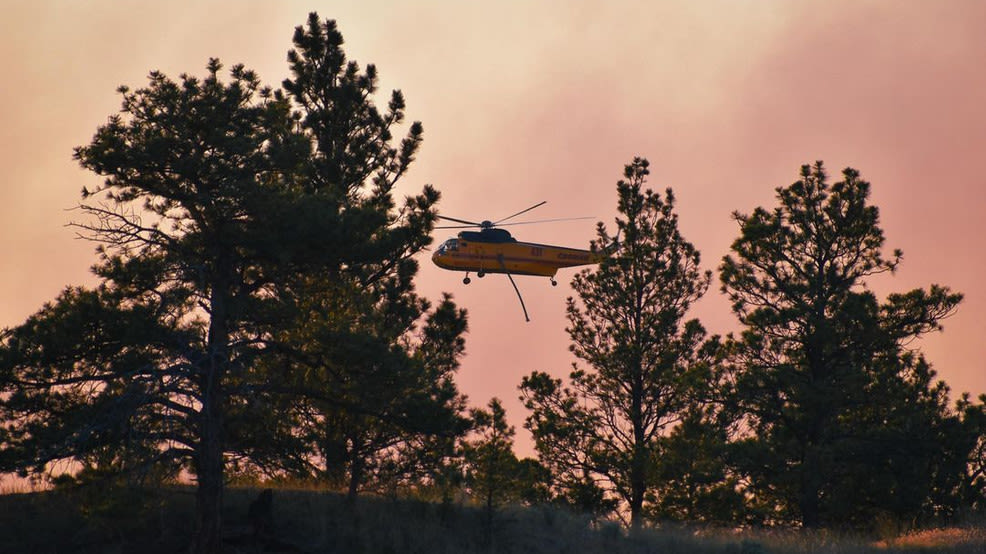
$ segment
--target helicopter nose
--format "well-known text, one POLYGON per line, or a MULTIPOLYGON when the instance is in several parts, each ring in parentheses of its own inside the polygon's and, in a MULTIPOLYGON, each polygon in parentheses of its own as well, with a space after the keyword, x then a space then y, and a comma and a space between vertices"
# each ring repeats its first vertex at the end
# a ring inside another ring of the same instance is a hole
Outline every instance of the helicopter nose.
POLYGON ((444 254, 441 250, 433 252, 431 257, 432 261, 436 266, 444 268, 446 267, 445 261, 443 257, 444 254))

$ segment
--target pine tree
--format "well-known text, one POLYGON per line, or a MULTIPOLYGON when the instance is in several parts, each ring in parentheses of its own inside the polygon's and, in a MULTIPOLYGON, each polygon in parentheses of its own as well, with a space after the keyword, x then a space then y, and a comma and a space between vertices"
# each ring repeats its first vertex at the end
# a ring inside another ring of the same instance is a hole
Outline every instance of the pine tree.
POLYGON ((947 390, 920 355, 907 346, 913 339, 941 328, 940 321, 952 313, 962 297, 940 286, 892 294, 882 303, 867 287, 867 278, 894 271, 902 258, 899 250, 887 259, 882 251, 885 240, 878 223, 878 209, 868 204, 870 187, 853 168, 844 170, 842 181, 830 186, 822 162, 802 167, 800 181, 777 191, 779 206, 773 210, 758 208, 750 215, 734 214, 741 232, 719 269, 723 287, 745 329, 734 345, 736 402, 747 415, 750 436, 739 444, 746 470, 755 484, 752 493, 776 508, 773 518, 799 520, 804 526, 855 525, 873 517, 873 509, 884 509, 900 516, 913 516, 926 497, 937 445, 934 436, 948 419, 947 390))
POLYGON ((475 438, 466 442, 463 449, 463 456, 467 467, 466 483, 475 497, 479 499, 489 515, 505 500, 513 496, 519 463, 513 451, 514 428, 507 423, 505 411, 500 400, 494 397, 488 404, 488 410, 475 408, 471 410, 471 417, 475 438))
POLYGON ((486 547, 493 549, 495 512, 504 502, 520 500, 521 487, 525 486, 523 471, 538 468, 526 462, 522 465, 513 452, 515 428, 507 423, 505 411, 499 398, 492 398, 488 404, 488 410, 476 408, 470 411, 473 438, 463 442, 462 455, 466 472, 464 483, 469 491, 482 504, 484 516, 484 538, 486 547))
POLYGON ((42 473, 51 463, 83 457, 98 447, 116 447, 127 453, 139 448, 141 463, 189 464, 198 484, 197 551, 215 551, 219 546, 227 409, 247 384, 239 379, 259 354, 264 319, 278 308, 265 293, 278 256, 308 267, 322 260, 295 258, 291 247, 275 253, 266 235, 289 237, 293 230, 270 218, 270 212, 289 207, 299 200, 295 190, 304 177, 296 169, 309 152, 307 141, 295 131, 286 100, 261 87, 257 75, 239 66, 233 67, 229 84, 220 80, 221 63, 211 59, 205 79, 183 75, 179 83, 152 71, 148 87, 132 91, 122 86, 123 111, 98 129, 91 143, 75 150, 79 164, 107 178, 99 190, 83 192, 88 201, 80 209, 91 218, 77 225, 83 235, 99 243, 100 260, 93 270, 103 283, 93 291, 72 287, 21 326, 5 333, 2 364, 11 376, 3 415, 11 430, 6 446, 19 469, 42 473))
POLYGON ((740 477, 733 469, 730 460, 730 445, 733 414, 719 410, 716 403, 707 403, 690 411, 667 436, 662 437, 655 461, 656 484, 653 493, 653 501, 649 507, 648 516, 658 521, 675 521, 692 524, 728 525, 758 523, 757 512, 746 502, 740 477))
MULTIPOLYGON (((572 281, 578 299, 569 298, 567 308, 572 352, 590 368, 575 368, 570 375, 570 387, 540 371, 525 377, 521 386, 526 407, 532 411, 525 424, 533 433, 541 459, 563 483, 603 482, 608 493, 622 500, 628 507, 632 530, 641 528, 647 495, 654 490, 656 476, 653 468, 660 438, 678 422, 697 399, 706 376, 711 347, 703 348, 706 332, 697 320, 684 320, 688 308, 706 292, 711 276, 699 268, 700 254, 679 232, 672 191, 668 190, 663 198, 651 191, 641 192, 649 171, 647 160, 637 158, 625 168, 624 179, 617 184, 619 250, 592 269, 581 272, 572 281)), ((616 241, 600 223, 594 247, 606 247, 616 241)))
POLYGON ((386 112, 381 113, 371 99, 378 91, 377 69, 372 63, 363 70, 342 51, 343 37, 332 20, 320 21, 313 12, 305 25, 295 28, 294 47, 288 54, 292 77, 283 82, 284 89, 299 108, 299 120, 314 145, 310 187, 333 202, 332 210, 342 219, 338 232, 349 238, 353 260, 283 288, 279 293, 293 298, 301 308, 297 327, 304 332, 284 336, 292 351, 305 350, 307 359, 285 361, 310 367, 302 389, 332 391, 331 395, 314 396, 303 407, 301 423, 321 458, 319 472, 328 479, 344 481, 350 501, 370 478, 393 480, 408 472, 407 459, 430 455, 420 450, 428 445, 439 448, 465 431, 464 402, 452 379, 464 348, 465 316, 447 296, 432 314, 429 302, 416 294, 413 280, 419 268, 414 256, 429 244, 438 194, 430 185, 395 211, 394 188, 411 164, 423 137, 421 123, 413 122, 398 146, 392 146, 394 130, 404 122, 405 101, 400 90, 392 91, 386 112), (453 435, 434 443, 436 435, 453 435))

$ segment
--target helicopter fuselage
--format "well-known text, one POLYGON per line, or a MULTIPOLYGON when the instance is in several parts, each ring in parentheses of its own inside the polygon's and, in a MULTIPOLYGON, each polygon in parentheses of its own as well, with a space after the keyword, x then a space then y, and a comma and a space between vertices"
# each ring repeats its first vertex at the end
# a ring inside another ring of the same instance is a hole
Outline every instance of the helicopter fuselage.
POLYGON ((490 228, 477 231, 464 231, 442 243, 434 253, 432 259, 437 266, 448 270, 470 272, 475 272, 481 277, 487 273, 492 273, 554 277, 559 268, 570 267, 598 263, 604 256, 599 253, 588 250, 517 241, 505 230, 497 228, 490 228))

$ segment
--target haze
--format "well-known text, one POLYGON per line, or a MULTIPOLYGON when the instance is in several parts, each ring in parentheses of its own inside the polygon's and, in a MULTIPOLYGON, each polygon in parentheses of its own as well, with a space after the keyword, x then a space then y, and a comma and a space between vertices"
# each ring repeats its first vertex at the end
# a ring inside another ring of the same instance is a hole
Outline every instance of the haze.
MULTIPOLYGON (((739 232, 730 212, 775 206, 774 189, 794 182, 801 164, 824 159, 834 182, 844 166, 856 167, 871 184, 889 249, 902 248, 905 259, 896 275, 869 283, 881 294, 941 283, 967 295, 957 314, 945 322, 945 332, 916 342, 954 393, 986 393, 984 250, 986 191, 982 159, 986 145, 986 3, 975 1, 669 1, 331 2, 180 2, 47 1, 4 4, 0 93, 0 253, 0 326, 17 325, 70 284, 90 284, 94 244, 75 239, 69 227, 82 187, 100 182, 72 161, 72 147, 87 143, 98 126, 119 109, 118 85, 144 86, 149 70, 203 75, 208 57, 219 57, 228 67, 242 62, 275 87, 289 74, 285 59, 293 31, 311 11, 338 21, 350 60, 378 65, 383 106, 391 88, 404 91, 409 119, 423 121, 426 139, 414 167, 401 183, 407 195, 431 182, 442 192, 441 213, 466 220, 499 219, 546 199, 530 218, 592 217, 611 225, 616 211, 615 181, 636 154, 651 160, 651 188, 674 187, 682 232, 702 253, 705 267, 714 270, 739 232)), ((563 308, 573 270, 560 271, 558 288, 542 278, 517 277, 533 321, 527 324, 507 278, 493 275, 463 286, 461 274, 439 270, 422 256, 418 290, 434 300, 445 290, 470 312, 467 352, 457 381, 474 406, 500 396, 518 432, 518 454, 530 453, 517 391, 522 376, 539 369, 564 377, 571 367, 563 308)), ((584 248, 595 235, 592 220, 513 228, 520 239, 584 248)), ((712 334, 734 331, 737 324, 716 284, 693 312, 712 334)), ((454 234, 437 230, 436 242, 454 234)))

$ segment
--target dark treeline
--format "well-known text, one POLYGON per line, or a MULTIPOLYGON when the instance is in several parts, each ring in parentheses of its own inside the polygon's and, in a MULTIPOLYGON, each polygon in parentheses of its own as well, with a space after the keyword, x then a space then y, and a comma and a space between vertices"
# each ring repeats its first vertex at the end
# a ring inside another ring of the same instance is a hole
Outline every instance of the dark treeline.
POLYGON ((851 168, 831 185, 820 162, 803 168, 799 181, 777 191, 778 206, 735 215, 740 234, 718 269, 718 280, 744 330, 736 336, 712 336, 686 312, 712 285, 713 273, 701 268, 699 252, 679 234, 673 194, 646 191, 647 160, 634 159, 617 185, 616 232, 599 223, 597 246, 621 242, 617 253, 575 277, 567 311, 571 350, 579 361, 566 380, 534 371, 519 385, 539 458, 518 460, 500 400, 469 410, 453 379, 465 347, 466 313, 446 295, 435 304, 415 293, 416 255, 430 244, 439 192, 430 186, 398 203, 392 194, 422 142, 422 124, 404 122, 404 97, 393 90, 385 110, 376 108, 377 68, 347 60, 335 22, 312 15, 295 33, 287 77, 279 88, 266 87, 251 70, 210 60, 205 77, 152 73, 143 89, 119 88, 123 105, 74 156, 81 166, 105 178, 95 190, 84 189, 78 233, 97 244, 96 288, 70 287, 23 323, 0 333, 0 469, 67 487, 88 482, 160 484, 190 475, 196 483, 196 553, 221 549, 223 488, 231 481, 307 481, 345 492, 352 503, 361 492, 425 495, 449 503, 469 495, 490 515, 504 503, 557 504, 600 518, 623 518, 632 529, 663 521, 865 529, 881 518, 912 527, 982 510, 986 501, 986 398, 953 402, 912 340, 933 331, 957 308, 962 296, 938 285, 878 298, 866 287, 866 277, 894 271, 902 254, 885 257, 876 207, 869 205, 869 185, 851 168))
MULTIPOLYGON (((954 312, 962 297, 941 285, 892 294, 882 301, 867 287, 867 277, 893 272, 902 259, 900 250, 885 258, 877 207, 869 205, 869 186, 854 169, 844 169, 841 182, 830 183, 821 162, 802 167, 799 181, 777 190, 778 206, 734 214, 740 233, 718 268, 721 291, 728 297, 743 330, 736 335, 709 337, 699 321, 685 319, 689 306, 707 291, 712 275, 699 269, 699 253, 679 233, 671 188, 662 196, 644 188, 649 163, 638 158, 628 165, 618 187, 617 237, 623 237, 620 252, 575 277, 567 311, 572 351, 579 360, 567 381, 534 371, 520 386, 539 457, 553 478, 551 490, 562 497, 589 500, 593 510, 608 511, 617 499, 635 529, 645 520, 756 525, 795 525, 860 531, 890 525, 901 528, 940 523, 986 508, 986 396, 974 401, 964 394, 952 405, 947 388, 914 345, 914 339, 941 329, 941 321, 954 312)), ((596 244, 607 244, 615 238, 600 224, 596 244)))

